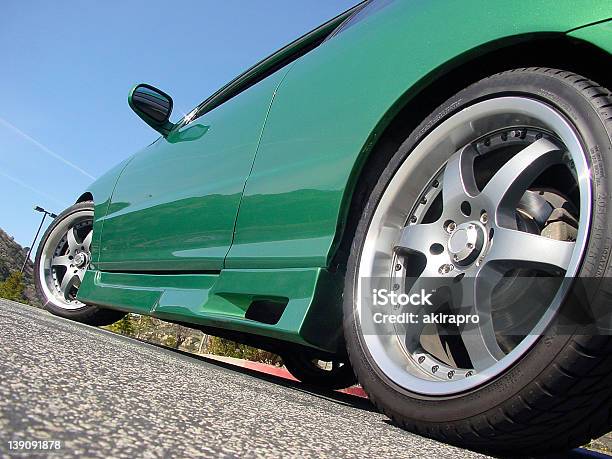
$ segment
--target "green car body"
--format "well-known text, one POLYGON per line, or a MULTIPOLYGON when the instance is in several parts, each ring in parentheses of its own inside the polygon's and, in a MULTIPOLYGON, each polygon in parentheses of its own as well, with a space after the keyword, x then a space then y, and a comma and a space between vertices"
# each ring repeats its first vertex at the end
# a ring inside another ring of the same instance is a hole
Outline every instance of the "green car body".
POLYGON ((359 213, 359 187, 372 155, 381 154, 399 122, 409 132, 445 98, 484 75, 517 65, 512 60, 521 55, 526 63, 534 55, 562 56, 583 66, 596 65, 591 58, 612 53, 612 5, 597 1, 573 2, 563 0, 532 2, 430 1, 379 0, 367 5, 363 11, 345 13, 263 61, 207 100, 193 121, 179 123, 166 137, 162 137, 97 180, 80 199, 94 199, 95 209, 92 261, 77 295, 85 303, 303 345, 329 353, 343 352, 341 318, 342 273, 354 215, 359 213), (256 308, 279 308, 275 317, 258 314, 256 308), (340 25, 354 14, 358 14, 347 27, 340 25))

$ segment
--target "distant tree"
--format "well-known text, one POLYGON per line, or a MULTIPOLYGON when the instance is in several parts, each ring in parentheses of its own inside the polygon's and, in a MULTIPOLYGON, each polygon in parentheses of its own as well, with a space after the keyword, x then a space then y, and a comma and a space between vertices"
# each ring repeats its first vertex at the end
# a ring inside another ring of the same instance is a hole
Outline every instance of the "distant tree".
POLYGON ((189 336, 191 332, 192 331, 188 328, 177 324, 174 324, 175 332, 175 340, 174 345, 173 347, 177 349, 184 343, 189 336))
POLYGON ((23 279, 23 274, 18 271, 13 271, 6 279, 6 280, 0 283, 0 297, 3 298, 19 302, 25 302, 26 300, 24 295, 25 289, 25 285, 23 279))

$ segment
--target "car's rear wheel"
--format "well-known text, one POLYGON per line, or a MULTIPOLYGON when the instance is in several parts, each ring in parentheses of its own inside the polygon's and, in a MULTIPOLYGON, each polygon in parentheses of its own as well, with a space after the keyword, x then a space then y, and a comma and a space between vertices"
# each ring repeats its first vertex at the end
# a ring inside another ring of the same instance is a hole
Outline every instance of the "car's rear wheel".
MULTIPOLYGON (((554 332, 552 328, 569 309, 576 278, 602 278, 609 268, 612 232, 608 210, 612 121, 610 91, 582 77, 567 72, 539 68, 505 72, 476 83, 444 103, 414 130, 395 154, 372 191, 355 234, 347 270, 345 296, 345 333, 350 359, 360 382, 375 404, 402 426, 444 441, 493 452, 533 452, 574 447, 610 429, 610 398, 612 391, 607 379, 612 370, 610 337, 603 332, 591 337, 575 326, 554 332), (376 305, 372 287, 406 297, 422 290, 434 291, 431 305, 423 301, 418 307, 402 304, 388 311, 376 305), (451 319, 448 323, 423 323, 437 313, 451 319), (461 315, 480 319, 477 324, 454 324, 461 315)), ((612 286, 605 279, 590 283, 589 302, 606 301, 612 286)))
POLYGON ((346 388, 356 384, 356 379, 353 370, 348 362, 339 360, 325 361, 319 359, 306 351, 300 352, 287 353, 282 356, 284 365, 291 374, 303 383, 325 389, 331 389, 333 390, 346 388))
POLYGON ((93 223, 94 207, 93 203, 88 201, 75 204, 56 217, 43 236, 39 245, 35 262, 36 286, 39 293, 45 300, 44 308, 56 315, 92 325, 110 325, 124 316, 123 312, 104 309, 83 303, 77 299, 77 293, 91 259, 91 253, 90 248, 93 235, 93 223))

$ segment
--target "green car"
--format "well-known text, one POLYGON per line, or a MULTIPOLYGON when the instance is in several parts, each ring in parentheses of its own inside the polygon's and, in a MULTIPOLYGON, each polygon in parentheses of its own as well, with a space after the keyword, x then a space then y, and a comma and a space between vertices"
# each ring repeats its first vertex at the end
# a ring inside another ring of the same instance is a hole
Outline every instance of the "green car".
POLYGON ((305 383, 333 390, 359 382, 379 409, 404 428, 449 443, 492 453, 548 452, 579 446, 611 429, 612 338, 609 329, 572 319, 580 279, 591 282, 582 290, 589 306, 610 304, 612 289, 605 278, 612 269, 612 94, 612 6, 609 2, 556 0, 502 2, 367 0, 274 53, 213 94, 177 123, 171 123, 172 97, 149 85, 139 84, 129 93, 129 107, 162 136, 94 182, 46 231, 36 256, 37 285, 51 313, 93 325, 108 325, 129 312, 153 316, 280 354, 290 372, 305 383))

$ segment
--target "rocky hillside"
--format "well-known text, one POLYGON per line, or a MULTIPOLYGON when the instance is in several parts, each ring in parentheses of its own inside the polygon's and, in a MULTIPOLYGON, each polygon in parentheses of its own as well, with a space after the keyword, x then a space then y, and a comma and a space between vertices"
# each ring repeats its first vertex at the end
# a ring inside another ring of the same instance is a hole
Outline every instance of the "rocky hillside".
MULTIPOLYGON (((20 270, 27 254, 28 248, 23 248, 10 236, 0 228, 0 281, 3 281, 11 272, 20 270)), ((25 295, 28 302, 33 305, 41 307, 42 302, 36 292, 34 285, 33 272, 33 264, 29 259, 24 271, 24 281, 26 285, 25 295)))

